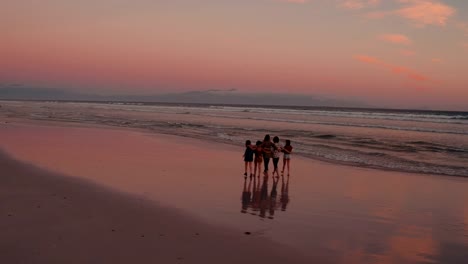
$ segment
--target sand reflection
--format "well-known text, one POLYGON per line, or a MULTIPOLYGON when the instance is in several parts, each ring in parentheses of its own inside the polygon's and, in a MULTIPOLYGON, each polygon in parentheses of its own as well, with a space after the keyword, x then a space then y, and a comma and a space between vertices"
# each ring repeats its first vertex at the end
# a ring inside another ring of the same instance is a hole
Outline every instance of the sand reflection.
POLYGON ((286 211, 287 206, 290 201, 289 196, 289 184, 290 176, 282 176, 280 177, 261 177, 253 177, 249 179, 245 178, 244 181, 242 193, 242 204, 241 213, 255 215, 257 215, 262 218, 274 219, 276 210, 286 211), (281 179, 280 196, 278 200, 278 185, 281 179), (271 179, 271 189, 268 187, 271 179))
POLYGON ((311 263, 344 263, 348 264, 385 263, 466 263, 468 256, 468 180, 463 179, 425 175, 411 175, 330 165, 303 159, 299 157, 295 160, 293 177, 268 178, 258 177, 242 181, 238 174, 238 163, 231 162, 240 157, 237 151, 188 139, 148 135, 134 132, 84 128, 12 126, 0 130, 0 146, 20 159, 30 162, 46 169, 84 178, 127 192, 145 196, 166 205, 182 209, 209 223, 216 223, 262 235, 275 241, 297 249, 303 254, 315 259, 322 259, 330 261, 316 261, 311 263), (294 186, 293 206, 290 206, 289 184, 292 179, 294 186), (210 159, 210 172, 206 170, 206 159, 210 159), (239 198, 242 202, 239 215, 239 198), (187 170, 193 176, 187 178, 187 170))

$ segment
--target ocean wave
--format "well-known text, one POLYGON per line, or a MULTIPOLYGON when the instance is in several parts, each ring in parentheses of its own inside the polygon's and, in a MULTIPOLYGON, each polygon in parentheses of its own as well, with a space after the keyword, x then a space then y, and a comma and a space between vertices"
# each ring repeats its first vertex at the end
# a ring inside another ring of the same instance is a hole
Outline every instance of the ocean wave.
POLYGON ((191 112, 196 113, 200 111, 208 113, 234 113, 267 114, 281 114, 297 116, 318 116, 344 118, 363 119, 396 120, 394 121, 411 121, 435 123, 444 123, 468 125, 468 113, 461 112, 413 111, 406 111, 396 110, 393 112, 390 110, 372 112, 372 108, 365 111, 355 109, 351 110, 338 108, 331 110, 309 109, 301 108, 295 109, 266 107, 224 106, 215 106, 203 107, 203 105, 192 105, 188 104, 180 105, 163 105, 139 103, 113 103, 107 104, 92 103, 93 107, 112 109, 116 109, 147 112, 191 112))
POLYGON ((435 133, 442 133, 453 134, 468 135, 468 131, 460 131, 448 130, 436 129, 417 127, 407 127, 393 126, 377 124, 358 124, 354 123, 332 122, 319 121, 307 120, 300 120, 277 118, 253 117, 248 117, 232 115, 212 114, 202 114, 204 115, 214 117, 219 117, 237 119, 247 119, 263 121, 269 121, 291 123, 308 124, 329 125, 338 126, 355 127, 372 128, 376 128, 394 130, 414 131, 418 132, 435 133))
POLYGON ((234 112, 267 113, 301 115, 308 115, 329 116, 333 117, 356 118, 378 119, 389 120, 412 121, 442 123, 453 123, 453 120, 468 120, 468 113, 463 115, 457 114, 447 114, 446 112, 436 113, 432 112, 430 113, 421 113, 420 111, 410 112, 404 112, 398 111, 393 113, 389 112, 380 112, 360 111, 354 110, 354 111, 334 109, 333 111, 327 110, 317 110, 273 108, 251 107, 243 107, 229 106, 219 107, 213 108, 217 110, 217 111, 234 112))
POLYGON ((44 107, 40 104, 34 109, 21 107, 13 108, 6 107, 1 111, 6 111, 9 116, 39 120, 101 124, 109 126, 139 129, 153 132, 195 138, 212 142, 219 142, 242 146, 246 139, 259 139, 262 135, 269 133, 290 139, 294 142, 295 154, 339 164, 388 170, 468 177, 468 168, 465 164, 468 159, 468 146, 466 138, 467 132, 448 131, 430 128, 389 126, 364 123, 360 124, 331 121, 295 120, 271 117, 271 113, 266 116, 244 116, 234 113, 219 112, 195 110, 187 107, 168 110, 161 106, 154 106, 160 109, 155 112, 155 108, 151 108, 155 115, 145 113, 140 115, 132 111, 136 108, 138 113, 142 106, 134 105, 103 105, 95 104, 84 106, 77 103, 68 106, 44 107), (302 129, 298 126, 294 129, 277 122, 288 123, 322 124, 336 127, 327 128, 327 132, 302 129), (243 120, 260 120, 269 122, 269 126, 259 125, 255 127, 242 125, 243 120), (340 128, 338 126, 371 128, 358 130, 363 134, 346 133, 347 129, 340 128), (392 129, 397 136, 388 138, 384 132, 375 128, 392 129), (441 137, 447 139, 462 139, 461 143, 452 140, 431 142, 431 139, 437 139, 441 137), (158 119, 158 113, 162 112, 174 114, 158 119), (419 137, 422 133, 397 132, 408 131, 435 133, 419 137), (212 117, 233 118, 229 121, 209 118, 202 117, 212 117), (185 111, 191 114, 178 115, 185 111), (126 110, 117 111, 113 107, 126 110), (193 118, 195 114, 201 117, 193 118))

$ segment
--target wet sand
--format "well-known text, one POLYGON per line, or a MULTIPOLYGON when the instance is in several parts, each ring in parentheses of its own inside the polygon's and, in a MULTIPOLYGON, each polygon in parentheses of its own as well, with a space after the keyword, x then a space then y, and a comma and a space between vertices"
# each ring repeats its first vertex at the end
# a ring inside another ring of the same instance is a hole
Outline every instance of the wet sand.
POLYGON ((1 176, 0 181, 0 227, 1 231, 0 248, 1 263, 189 263, 307 263, 296 253, 283 247, 279 251, 277 245, 267 239, 201 223, 185 214, 169 208, 158 207, 154 202, 138 197, 117 192, 80 179, 48 172, 14 160, 2 153, 0 157, 1 176))
MULTIPOLYGON (((27 123, 14 119, 0 127, 0 147, 18 159, 67 176, 55 177, 63 180, 75 182, 74 176, 131 195, 121 200, 141 198, 149 203, 159 203, 167 207, 180 209, 183 214, 182 229, 200 224, 208 230, 224 230, 235 237, 229 247, 240 255, 238 248, 251 248, 244 238, 265 239, 255 244, 267 248, 246 253, 247 263, 284 261, 280 254, 287 259, 286 263, 298 263, 292 258, 303 257, 318 263, 461 263, 468 258, 468 179, 459 178, 389 172, 333 165, 293 156, 291 177, 281 177, 275 185, 271 178, 264 184, 262 180, 251 181, 243 179, 242 148, 181 137, 167 136, 125 129, 121 130, 81 126, 68 123, 27 123), (251 199, 246 204, 242 199, 249 191, 251 199), (251 232, 250 236, 243 235, 245 231, 251 232), (272 260, 265 259, 271 252, 272 260)), ((138 228, 146 211, 127 221, 138 228)), ((146 229, 159 233, 163 229, 148 224, 146 229)), ((65 217, 61 210, 56 208, 52 211, 54 216, 65 217)), ((115 221, 113 217, 102 222, 102 226, 115 221)), ((107 191, 102 194, 103 198, 112 200, 110 195, 107 191)), ((84 212, 89 209, 88 202, 81 208, 84 212)), ((226 245, 213 238, 217 246, 226 245)), ((134 229, 134 234, 141 233, 143 229, 134 229)), ((203 247, 200 252, 212 252, 203 247)), ((198 231, 188 229, 190 234, 198 231)))

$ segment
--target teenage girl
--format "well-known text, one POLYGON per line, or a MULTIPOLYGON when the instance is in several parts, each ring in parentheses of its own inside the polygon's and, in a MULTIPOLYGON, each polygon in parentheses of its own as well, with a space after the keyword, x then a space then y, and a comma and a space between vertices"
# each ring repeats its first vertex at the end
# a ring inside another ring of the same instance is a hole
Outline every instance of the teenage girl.
POLYGON ((251 141, 249 140, 247 140, 245 144, 245 146, 246 148, 243 156, 245 164, 245 171, 244 176, 247 177, 247 171, 249 168, 250 176, 251 178, 253 175, 252 166, 254 159, 254 151, 255 147, 251 145, 251 141))
POLYGON ((283 174, 285 169, 285 166, 287 166, 288 174, 289 177, 290 169, 290 163, 291 155, 293 148, 291 145, 291 141, 290 140, 286 140, 286 143, 284 147, 283 148, 283 154, 284 152, 283 159, 283 168, 281 173, 283 174))
POLYGON ((255 152, 254 165, 254 178, 257 174, 258 171, 258 176, 260 176, 262 161, 263 163, 263 156, 262 143, 261 141, 257 141, 256 144, 255 152))
POLYGON ((279 178, 278 165, 279 161, 281 152, 282 151, 282 147, 279 143, 279 137, 277 136, 276 135, 273 139, 273 163, 274 167, 273 176, 276 174, 279 178))

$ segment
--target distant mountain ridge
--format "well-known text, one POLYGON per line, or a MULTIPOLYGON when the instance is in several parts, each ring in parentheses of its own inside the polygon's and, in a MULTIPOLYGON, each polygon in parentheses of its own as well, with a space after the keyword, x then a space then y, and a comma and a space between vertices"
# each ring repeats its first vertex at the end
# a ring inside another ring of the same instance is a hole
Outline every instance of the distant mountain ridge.
POLYGON ((323 96, 318 96, 295 94, 263 93, 241 93, 234 89, 224 90, 207 90, 160 94, 144 95, 101 95, 72 92, 58 89, 42 88, 33 88, 9 86, 11 87, 0 87, 0 99, 13 100, 66 100, 89 101, 111 101, 134 102, 150 102, 173 103, 190 103, 213 104, 232 104, 255 105, 301 106, 319 106, 342 107, 373 107, 369 105, 359 101, 330 98, 323 96))

